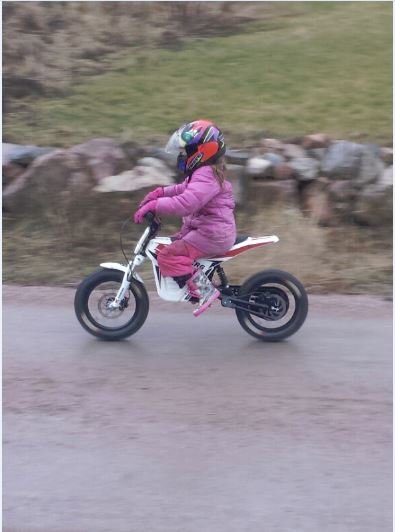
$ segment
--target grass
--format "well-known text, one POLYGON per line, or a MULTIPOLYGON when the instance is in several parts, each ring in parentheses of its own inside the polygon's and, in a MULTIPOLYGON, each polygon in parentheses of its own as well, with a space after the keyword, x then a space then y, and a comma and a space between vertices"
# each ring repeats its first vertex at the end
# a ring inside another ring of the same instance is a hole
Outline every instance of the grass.
POLYGON ((245 32, 228 36, 189 40, 181 49, 173 51, 151 47, 131 47, 113 57, 111 72, 87 78, 74 85, 71 95, 61 98, 43 98, 29 102, 7 115, 4 127, 4 136, 11 142, 50 145, 72 144, 97 136, 139 137, 147 142, 170 131, 180 123, 194 117, 209 117, 221 125, 232 142, 240 142, 259 131, 278 136, 292 136, 322 131, 339 138, 357 138, 385 143, 392 142, 392 2, 298 2, 293 6, 287 3, 272 17, 259 17, 245 32))
MULTIPOLYGON (((229 35, 184 40, 178 49, 157 48, 146 35, 144 46, 130 46, 105 58, 106 72, 95 76, 78 77, 71 91, 63 97, 45 97, 23 100, 8 109, 3 122, 3 136, 8 142, 66 146, 104 135, 149 143, 161 140, 180 123, 195 117, 208 117, 221 124, 230 143, 243 145, 264 135, 291 137, 321 131, 336 137, 392 144, 392 2, 281 2, 250 4, 255 21, 229 35)), ((242 213, 238 214, 239 233, 276 234, 281 238, 278 244, 249 253, 227 264, 225 268, 233 282, 239 282, 259 270, 274 267, 287 270, 299 277, 311 292, 338 292, 390 294, 392 290, 392 236, 355 227, 319 228, 294 209, 269 209, 252 219, 242 213)), ((76 283, 106 260, 122 261, 118 243, 119 228, 122 220, 115 205, 102 205, 97 216, 87 204, 85 220, 74 220, 74 212, 65 220, 59 212, 47 212, 45 220, 26 216, 23 221, 5 219, 3 226, 3 281, 9 283, 34 284, 59 284, 76 283)), ((144 277, 153 288, 150 264, 144 266, 144 277)), ((135 228, 129 236, 128 250, 138 236, 135 228)), ((133 212, 133 205, 124 194, 125 210, 133 212)), ((164 234, 172 230, 167 224, 164 234)))
MULTIPOLYGON (((251 217, 244 213, 237 213, 238 232, 255 236, 261 235, 276 234, 281 238, 279 243, 252 251, 225 264, 225 270, 233 283, 241 282, 251 275, 263 269, 276 268, 288 271, 300 278, 310 293, 367 293, 388 296, 392 293, 392 242, 391 231, 378 233, 355 227, 347 227, 326 229, 318 227, 294 208, 281 209, 274 208, 265 210, 264 216, 251 217)), ((4 224, 3 253, 3 282, 8 283, 39 285, 75 284, 98 267, 101 261, 124 261, 119 246, 119 230, 121 221, 103 224, 99 227, 94 225, 82 227, 78 237, 72 241, 61 229, 54 231, 40 224, 25 221, 4 224)), ((141 228, 132 225, 126 233, 125 248, 129 254, 140 234, 141 228)), ((154 289, 151 265, 148 260, 141 271, 149 289, 154 289)), ((171 234, 175 227, 165 221, 161 234, 171 234)))

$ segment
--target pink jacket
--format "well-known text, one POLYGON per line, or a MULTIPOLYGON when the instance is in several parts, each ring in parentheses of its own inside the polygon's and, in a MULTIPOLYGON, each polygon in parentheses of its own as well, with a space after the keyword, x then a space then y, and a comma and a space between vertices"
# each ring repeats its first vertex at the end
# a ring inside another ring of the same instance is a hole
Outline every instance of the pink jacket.
POLYGON ((236 230, 234 212, 235 203, 231 184, 227 181, 220 185, 211 166, 203 166, 195 171, 190 178, 186 179, 183 183, 164 188, 164 197, 157 199, 156 212, 160 215, 183 216, 183 224, 176 238, 182 238, 209 256, 218 255, 226 252, 234 244, 236 237, 236 230))

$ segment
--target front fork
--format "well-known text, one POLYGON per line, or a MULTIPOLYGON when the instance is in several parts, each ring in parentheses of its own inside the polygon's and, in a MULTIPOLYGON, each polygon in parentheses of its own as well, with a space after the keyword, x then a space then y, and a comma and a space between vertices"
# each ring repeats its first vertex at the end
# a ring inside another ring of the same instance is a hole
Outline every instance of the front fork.
POLYGON ((140 279, 134 271, 136 267, 141 265, 144 261, 145 257, 139 254, 134 257, 133 261, 129 262, 127 267, 124 273, 123 280, 114 300, 109 304, 109 308, 113 310, 118 309, 123 301, 125 297, 125 295, 129 288, 132 277, 136 277, 139 281, 140 279))

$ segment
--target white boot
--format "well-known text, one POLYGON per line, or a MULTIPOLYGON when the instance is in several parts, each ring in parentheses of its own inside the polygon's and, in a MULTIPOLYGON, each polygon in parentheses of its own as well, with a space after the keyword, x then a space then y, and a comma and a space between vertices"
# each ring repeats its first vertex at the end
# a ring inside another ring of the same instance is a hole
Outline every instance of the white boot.
POLYGON ((196 317, 203 313, 220 295, 220 292, 216 289, 208 278, 201 270, 197 270, 188 283, 191 290, 192 286, 197 288, 199 296, 199 306, 194 312, 193 310, 193 315, 196 317))

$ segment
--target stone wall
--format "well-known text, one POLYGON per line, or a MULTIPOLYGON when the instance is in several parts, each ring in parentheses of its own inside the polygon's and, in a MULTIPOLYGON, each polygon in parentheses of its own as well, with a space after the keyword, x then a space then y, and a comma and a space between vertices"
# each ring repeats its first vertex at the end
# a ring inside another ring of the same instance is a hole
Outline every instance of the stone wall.
MULTIPOLYGON (((239 208, 256 213, 269 204, 297 206, 320 225, 334 225, 349 223, 371 226, 388 225, 392 223, 393 154, 392 148, 332 139, 324 134, 315 134, 291 141, 264 138, 256 145, 244 150, 227 149, 228 178, 232 181, 239 208)), ((120 143, 110 138, 101 138, 65 149, 42 148, 3 144, 3 208, 16 216, 27 211, 37 214, 52 209, 54 214, 65 209, 75 217, 96 205, 102 205, 108 201, 120 201, 125 198, 137 202, 148 189, 160 185, 165 186, 183 179, 175 172, 175 161, 161 149, 147 149, 132 142, 120 143)))

